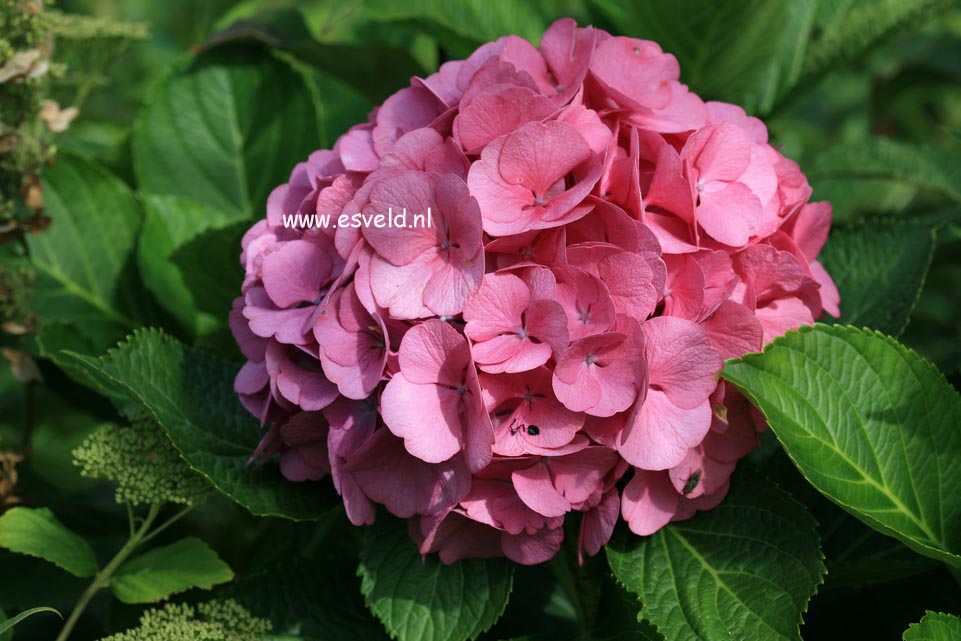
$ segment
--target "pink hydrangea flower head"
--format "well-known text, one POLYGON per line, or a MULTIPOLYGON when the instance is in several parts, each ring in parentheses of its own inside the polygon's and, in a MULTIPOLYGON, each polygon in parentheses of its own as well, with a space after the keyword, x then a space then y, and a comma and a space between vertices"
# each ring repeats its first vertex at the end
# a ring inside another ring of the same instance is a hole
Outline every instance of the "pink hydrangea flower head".
POLYGON ((736 105, 704 101, 680 82, 679 62, 654 42, 613 35, 563 18, 547 29, 538 48, 513 35, 496 40, 399 90, 328 149, 313 153, 269 196, 264 217, 243 236, 241 259, 245 277, 228 322, 246 362, 233 383, 238 397, 265 430, 252 459, 275 460, 290 483, 333 483, 353 524, 368 525, 385 512, 408 521, 409 534, 422 554, 438 554, 442 561, 503 556, 525 565, 545 562, 562 546, 566 519, 579 519, 577 547, 580 556, 598 554, 620 521, 642 537, 722 502, 737 462, 757 445, 764 418, 719 377, 725 360, 756 351, 787 331, 841 309, 839 292, 818 258, 831 226, 831 204, 809 202, 812 190, 800 168, 771 145, 765 124, 736 105), (299 213, 367 221, 363 224, 298 230, 284 220, 299 213))

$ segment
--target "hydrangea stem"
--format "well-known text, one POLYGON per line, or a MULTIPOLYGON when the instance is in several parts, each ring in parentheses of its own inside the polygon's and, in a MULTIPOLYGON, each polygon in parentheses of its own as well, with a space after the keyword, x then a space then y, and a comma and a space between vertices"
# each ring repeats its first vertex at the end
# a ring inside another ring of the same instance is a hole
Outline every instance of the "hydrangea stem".
POLYGON ((152 504, 140 527, 135 530, 121 549, 95 577, 92 582, 83 593, 68 618, 56 641, 66 641, 80 617, 98 591, 108 586, 113 574, 127 559, 146 538, 161 509, 162 504, 152 504))

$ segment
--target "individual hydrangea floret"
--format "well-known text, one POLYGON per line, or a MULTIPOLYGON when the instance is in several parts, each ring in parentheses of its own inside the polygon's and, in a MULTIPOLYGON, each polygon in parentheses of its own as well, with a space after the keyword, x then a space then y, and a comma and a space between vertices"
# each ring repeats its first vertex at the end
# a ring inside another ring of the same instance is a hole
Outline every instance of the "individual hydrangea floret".
POLYGON ((506 556, 524 565, 544 562, 559 551, 568 517, 578 518, 580 553, 597 554, 621 518, 635 534, 645 535, 722 502, 737 462, 756 446, 765 422, 738 391, 719 378, 724 361, 754 350, 825 312, 838 316, 839 291, 817 258, 831 225, 831 204, 809 201, 812 190, 800 168, 769 143, 766 126, 735 105, 704 101, 681 83, 678 61, 652 41, 620 37, 563 18, 548 29, 537 48, 516 35, 501 38, 399 90, 328 149, 314 152, 268 198, 266 213, 243 237, 241 262, 247 274, 229 319, 234 335, 247 360, 234 382, 243 405, 267 427, 255 457, 278 458, 282 474, 293 483, 331 478, 354 525, 373 523, 378 505, 409 522, 409 531, 423 554, 437 553, 445 564, 467 557, 506 556), (407 215, 391 227, 376 223, 401 213, 407 215))
POLYGON ((148 610, 140 617, 140 626, 107 637, 102 641, 259 641, 273 629, 268 621, 255 617, 233 599, 191 605, 185 604, 171 604, 161 608, 148 610))
POLYGON ((111 481, 118 485, 115 496, 118 503, 128 503, 134 506, 168 502, 190 506, 202 503, 211 494, 211 487, 206 480, 188 467, 163 431, 153 421, 139 421, 128 427, 109 424, 99 427, 74 450, 73 456, 83 476, 111 481))

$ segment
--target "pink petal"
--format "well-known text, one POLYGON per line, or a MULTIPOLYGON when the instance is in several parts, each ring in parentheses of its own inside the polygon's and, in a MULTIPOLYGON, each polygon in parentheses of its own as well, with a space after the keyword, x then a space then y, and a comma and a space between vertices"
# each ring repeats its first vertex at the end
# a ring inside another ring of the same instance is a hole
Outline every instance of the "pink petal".
POLYGON ((662 470, 671 468, 683 461, 690 449, 701 443, 711 426, 712 414, 710 403, 707 399, 694 408, 681 408, 673 404, 665 393, 650 389, 641 405, 633 411, 626 427, 616 442, 618 452, 630 463, 636 467, 648 470, 662 470))
POLYGON ((513 472, 511 478, 518 495, 527 506, 538 513, 548 517, 562 516, 571 509, 571 504, 554 486, 550 470, 544 463, 537 463, 530 467, 513 472))
POLYGON ((739 358, 746 353, 760 351, 762 343, 763 331, 758 318, 745 306, 729 300, 721 304, 711 317, 702 322, 701 325, 714 347, 724 359, 739 358))
POLYGON ((448 460, 462 449, 463 429, 459 413, 460 399, 455 391, 430 384, 418 384, 410 382, 402 372, 395 375, 385 387, 381 400, 381 412, 385 423, 392 433, 403 439, 405 447, 413 456, 430 463, 438 463, 448 460))
POLYGON ((405 334, 399 350, 400 366, 405 377, 412 383, 424 384, 437 383, 455 388, 463 384, 463 372, 470 362, 470 350, 466 341, 451 325, 440 320, 432 319, 412 328, 405 334))
POLYGON ((769 303, 757 309, 755 313, 763 329, 763 341, 765 345, 769 343, 779 336, 783 336, 788 331, 793 330, 803 325, 810 325, 814 323, 814 318, 810 309, 799 298, 783 298, 769 303))
POLYGON ((556 120, 546 123, 529 123, 519 128, 507 137, 500 152, 498 167, 500 174, 507 183, 523 186, 538 195, 545 196, 553 185, 576 167, 591 157, 591 149, 578 131, 570 125, 556 120))
POLYGON ((719 191, 702 193, 695 214, 698 224, 715 240, 731 247, 741 247, 747 244, 748 240, 760 230, 762 215, 762 205, 756 194, 747 186, 738 182, 729 182, 719 191))
POLYGON ((578 545, 580 554, 585 553, 589 556, 594 556, 610 540, 617 522, 620 511, 620 498, 616 488, 611 488, 603 497, 600 503, 595 507, 585 512, 582 518, 578 545))
POLYGON ((522 533, 511 535, 507 533, 501 533, 501 543, 505 556, 515 562, 524 565, 534 565, 542 563, 552 558, 560 549, 564 536, 564 532, 562 527, 543 529, 534 534, 522 533))
POLYGON ((525 123, 542 120, 556 110, 551 100, 525 87, 507 87, 501 90, 482 94, 476 97, 461 111, 454 121, 454 135, 468 154, 477 154, 491 141, 500 136, 512 133, 525 123))
POLYGON ((328 282, 331 276, 332 262, 328 252, 314 243, 301 240, 294 240, 284 244, 278 249, 265 257, 263 263, 263 282, 267 294, 277 307, 286 308, 304 301, 313 302, 320 296, 322 286, 328 282))
POLYGON ((640 325, 646 339, 646 347, 650 373, 649 382, 653 389, 660 389, 675 404, 682 408, 693 408, 706 400, 716 386, 718 376, 723 365, 720 355, 712 346, 704 330, 697 324, 687 320, 664 316, 650 319, 640 325))
POLYGON ((621 514, 628 523, 630 530, 638 535, 645 536, 652 534, 660 529, 672 520, 678 508, 679 496, 672 485, 666 472, 650 472, 642 470, 635 470, 634 476, 624 488, 621 499, 621 514))
POLYGON ((470 487, 470 474, 459 456, 434 466, 411 456, 405 451, 403 443, 386 430, 378 430, 363 447, 352 455, 344 470, 351 474, 359 486, 370 499, 385 506, 392 514, 406 519, 416 514, 434 515, 447 512, 466 495, 470 487))

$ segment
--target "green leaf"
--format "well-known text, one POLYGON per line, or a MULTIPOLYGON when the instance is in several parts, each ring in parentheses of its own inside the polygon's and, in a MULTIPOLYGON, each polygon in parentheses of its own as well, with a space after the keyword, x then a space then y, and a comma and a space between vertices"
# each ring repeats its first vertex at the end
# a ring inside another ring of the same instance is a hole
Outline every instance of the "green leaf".
POLYGON ((366 608, 361 594, 355 556, 334 551, 321 560, 300 558, 273 565, 262 571, 242 578, 226 589, 222 596, 236 600, 257 616, 270 619, 278 629, 299 629, 304 637, 320 639, 349 639, 353 641, 386 641, 388 637, 382 626, 366 608))
POLYGON ((523 2, 491 2, 484 0, 462 0, 454 4, 443 0, 408 0, 402 3, 391 0, 368 0, 363 7, 371 20, 384 22, 408 24, 435 37, 454 58, 466 58, 479 45, 506 35, 515 34, 527 39, 536 45, 550 23, 538 12, 535 3, 523 2))
POLYGON ((213 35, 202 46, 207 49, 237 42, 256 42, 287 52, 327 74, 320 95, 319 106, 323 112, 321 129, 328 147, 333 145, 333 137, 342 133, 370 110, 370 105, 338 82, 329 82, 335 78, 349 86, 355 87, 374 103, 379 103, 398 90, 412 76, 423 76, 425 71, 406 50, 370 38, 359 44, 335 42, 318 42, 313 38, 300 12, 292 9, 258 13, 252 17, 237 20, 224 30, 213 35))
POLYGON ((30 439, 31 455, 28 460, 30 472, 65 494, 78 494, 91 489, 97 482, 93 479, 81 476, 80 471, 73 463, 73 450, 104 421, 100 418, 64 401, 60 396, 49 394, 45 390, 38 395, 36 407, 40 408, 30 439))
POLYGON ((838 145, 829 149, 817 157, 809 174, 813 184, 825 179, 883 179, 903 184, 957 203, 961 203, 961 155, 930 145, 920 145, 893 141, 881 138, 875 138, 869 140, 838 145))
POLYGON ((200 314, 181 273, 171 259, 175 250, 208 229, 228 223, 232 219, 229 215, 204 204, 173 196, 145 195, 146 218, 140 235, 138 255, 138 262, 144 283, 156 296, 158 301, 187 329, 194 333, 203 333, 205 329, 216 324, 217 320, 200 314))
POLYGON ((139 324, 141 301, 134 299, 138 289, 135 269, 131 269, 142 213, 130 189, 117 178, 95 163, 67 155, 59 155, 55 166, 44 173, 44 189, 45 207, 52 220, 50 227, 41 234, 26 235, 33 265, 37 268, 39 277, 34 297, 34 307, 43 320, 68 322, 100 351, 113 343, 139 324))
POLYGON ((233 300, 240 295, 244 272, 239 259, 241 251, 241 239, 251 225, 247 222, 238 222, 219 228, 207 230, 182 245, 173 253, 172 261, 179 270, 185 285, 198 309, 218 319, 225 319, 230 312, 233 300))
POLYGON ((895 336, 901 335, 920 296, 936 245, 936 232, 942 221, 930 217, 922 219, 906 219, 890 217, 877 217, 851 225, 834 227, 819 259, 832 276, 841 294, 841 319, 829 320, 831 324, 840 323, 867 327, 895 336))
POLYGON ((916 553, 897 540, 869 528, 849 514, 825 499, 838 513, 832 521, 818 520, 822 530, 827 532, 823 544, 828 572, 825 589, 835 589, 847 588, 858 589, 911 577, 932 570, 940 565, 937 561, 916 553))
POLYGON ((25 619, 36 614, 46 612, 51 612, 61 617, 60 613, 56 609, 49 607, 43 606, 34 608, 21 612, 8 620, 0 609, 0 641, 9 641, 12 637, 12 628, 25 619))
POLYGON ((608 560, 617 579, 641 600, 641 617, 653 623, 664 636, 672 641, 713 641, 717 639, 786 640, 799 641, 802 614, 825 573, 814 520, 801 505, 769 481, 738 475, 732 481, 729 496, 716 508, 684 522, 671 524, 648 537, 636 537, 622 528, 607 549, 608 560))
POLYGON ((650 39, 659 43, 665 51, 676 56, 680 64, 682 81, 706 99, 725 100, 739 104, 751 112, 766 112, 799 78, 806 44, 813 25, 817 2, 810 0, 791 2, 773 2, 765 0, 726 1, 705 3, 700 0, 650 0, 643 2, 620 2, 616 0, 594 0, 594 4, 614 23, 617 35, 650 39))
POLYGON ((137 330, 126 342, 98 360, 65 351, 61 358, 78 368, 82 368, 95 380, 98 387, 110 393, 123 394, 149 412, 151 418, 161 426, 190 467, 205 476, 223 493, 258 516, 281 516, 297 520, 317 519, 325 515, 337 501, 330 483, 291 483, 282 477, 276 464, 247 464, 263 433, 256 420, 243 409, 231 385, 237 368, 205 352, 190 349, 157 329, 137 330))
POLYGON ((198 55, 183 69, 167 78, 149 99, 136 124, 133 137, 133 152, 136 177, 141 191, 146 193, 180 195, 240 218, 262 213, 269 192, 287 179, 294 165, 318 147, 317 119, 310 92, 303 78, 287 64, 258 48, 224 47, 198 55))
POLYGON ((804 504, 818 524, 821 538, 821 547, 827 569, 825 582, 819 592, 849 589, 864 589, 871 586, 912 577, 940 566, 939 562, 915 552, 899 541, 874 530, 822 495, 810 484, 791 462, 783 448, 777 447, 764 460, 760 469, 799 502, 804 504))
POLYGON ((961 482, 961 398, 935 367, 890 337, 848 327, 817 326, 803 328, 771 343, 763 354, 750 354, 726 364, 723 376, 736 385, 762 411, 787 452, 804 476, 823 494, 876 530, 897 538, 920 553, 961 568, 961 503, 951 500, 961 482))
POLYGON ((235 574, 204 541, 194 537, 188 537, 170 545, 154 549, 124 563, 111 580, 110 587, 115 596, 122 602, 132 604, 155 603, 169 596, 193 588, 210 589, 216 585, 231 581, 235 574))
POLYGON ((950 614, 928 611, 919 623, 913 624, 903 634, 903 641, 956 641, 961 638, 961 619, 950 614))
POLYGON ((365 532, 359 570, 362 581, 361 589, 371 610, 398 641, 462 641, 476 638, 499 619, 507 605, 512 587, 513 565, 505 559, 482 560, 470 559, 445 566, 434 554, 423 559, 409 537, 403 521, 382 518, 365 532))
POLYGON ((820 2, 817 24, 818 34, 809 47, 805 58, 801 83, 808 85, 839 66, 862 59, 863 55, 878 44, 896 35, 919 27, 944 12, 954 4, 954 0, 858 0, 840 1, 836 0, 832 2, 820 2))
POLYGON ((52 563, 78 577, 90 577, 96 574, 98 570, 97 559, 89 543, 63 525, 48 508, 35 508, 15 507, 0 516, 0 547, 8 549, 15 553, 37 557, 52 563))

